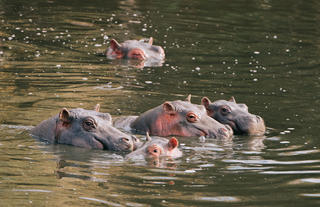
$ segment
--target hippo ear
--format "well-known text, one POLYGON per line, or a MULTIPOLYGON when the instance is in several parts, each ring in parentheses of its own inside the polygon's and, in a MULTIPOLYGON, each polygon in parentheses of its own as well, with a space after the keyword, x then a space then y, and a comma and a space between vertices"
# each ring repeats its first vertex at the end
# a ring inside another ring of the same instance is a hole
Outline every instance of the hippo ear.
POLYGON ((98 115, 100 117, 107 121, 111 124, 112 124, 112 118, 110 114, 108 113, 102 113, 98 115))
POLYGON ((70 112, 65 108, 64 108, 60 111, 59 115, 59 119, 64 122, 69 122, 70 121, 69 117, 70 119, 70 112))
POLYGON ((122 46, 114 39, 113 38, 110 42, 110 47, 114 50, 116 50, 120 48, 122 46))
POLYGON ((229 100, 229 102, 233 102, 236 103, 235 98, 232 96, 229 100))
POLYGON ((97 112, 101 111, 100 110, 100 104, 96 104, 95 108, 93 109, 97 112))
POLYGON ((208 108, 211 103, 210 99, 207 97, 203 97, 201 100, 201 105, 205 106, 206 109, 208 109, 208 108))
POLYGON ((208 97, 203 97, 201 101, 201 105, 202 105, 206 108, 207 112, 207 115, 211 117, 212 117, 214 113, 213 109, 210 108, 211 101, 210 100, 208 97))
POLYGON ((168 113, 174 113, 175 111, 175 107, 169 102, 165 102, 163 105, 163 110, 168 113))
POLYGON ((191 94, 189 94, 186 99, 186 101, 190 102, 191 104, 191 94))
POLYGON ((146 132, 146 141, 151 141, 152 139, 149 134, 149 132, 146 132))
POLYGON ((179 143, 177 139, 174 137, 173 137, 169 140, 168 145, 169 150, 172 150, 178 147, 179 143))
POLYGON ((150 37, 148 43, 148 44, 152 45, 153 43, 153 39, 154 38, 150 37))

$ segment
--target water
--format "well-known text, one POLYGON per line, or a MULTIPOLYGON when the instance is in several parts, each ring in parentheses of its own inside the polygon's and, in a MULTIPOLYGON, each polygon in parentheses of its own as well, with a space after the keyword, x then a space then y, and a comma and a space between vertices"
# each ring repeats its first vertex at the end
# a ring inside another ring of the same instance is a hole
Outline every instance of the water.
POLYGON ((1 0, 0 6, 0 206, 231 206, 316 206, 320 204, 319 107, 320 103, 319 46, 319 31, 318 27, 320 4, 316 1, 271 1, 267 0, 253 1, 107 1, 41 1, 1 0), (114 117, 122 115, 137 115, 168 100, 184 99, 189 94, 193 94, 192 103, 200 103, 202 96, 208 96, 211 100, 224 99, 234 96, 238 102, 246 102, 251 112, 263 116, 269 129, 264 137, 235 136, 232 141, 225 141, 179 138, 184 157, 174 160, 164 160, 160 163, 148 162, 134 163, 124 160, 122 155, 105 151, 81 149, 62 145, 49 145, 31 137, 28 132, 29 128, 55 114, 63 107, 71 108, 78 107, 90 109, 100 102, 102 111, 111 113, 114 117), (142 67, 134 63, 127 64, 117 61, 110 61, 100 55, 106 48, 110 39, 115 38, 120 41, 150 37, 154 37, 154 44, 164 46, 166 53, 166 62, 160 67, 142 67))

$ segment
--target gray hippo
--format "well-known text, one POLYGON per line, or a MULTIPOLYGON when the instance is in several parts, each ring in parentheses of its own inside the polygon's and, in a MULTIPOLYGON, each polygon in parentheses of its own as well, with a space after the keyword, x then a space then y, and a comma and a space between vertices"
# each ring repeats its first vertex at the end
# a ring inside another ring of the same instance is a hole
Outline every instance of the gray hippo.
POLYGON ((264 121, 260 116, 255 115, 248 112, 248 108, 246 104, 237 104, 233 96, 229 101, 223 100, 219 100, 212 102, 206 97, 202 97, 201 104, 206 108, 208 115, 221 123, 229 125, 233 130, 235 134, 258 135, 263 135, 266 129, 264 121))
POLYGON ((160 46, 153 45, 153 38, 151 37, 147 40, 143 39, 138 41, 139 40, 127 40, 120 44, 115 39, 111 39, 109 48, 106 50, 106 54, 107 58, 112 59, 131 59, 144 60, 157 61, 161 61, 165 58, 165 54, 163 48, 160 46))
POLYGON ((145 134, 147 131, 150 135, 159 136, 173 136, 196 137, 203 136, 221 139, 228 139, 232 137, 233 133, 232 129, 227 125, 222 124, 208 116, 204 106, 193 104, 190 101, 191 95, 189 95, 186 101, 177 100, 175 101, 167 101, 160 105, 143 113, 142 115, 138 116, 121 117, 115 120, 114 124, 116 128, 121 128, 127 131, 131 131, 135 133, 145 134))
POLYGON ((151 138, 147 132, 146 140, 139 148, 132 152, 126 155, 127 160, 128 159, 143 158, 143 159, 148 158, 155 158, 166 157, 177 158, 182 156, 182 152, 178 149, 179 144, 178 140, 174 137, 172 137, 169 139, 164 138, 160 137, 153 137, 151 138))
POLYGON ((31 130, 31 134, 52 143, 73 145, 73 146, 96 149, 100 149, 118 151, 133 151, 139 142, 137 138, 128 135, 120 131, 112 126, 112 119, 110 113, 103 113, 99 112, 99 105, 97 105, 95 110, 87 110, 80 108, 68 110, 69 109, 64 108, 55 116, 42 122, 31 130))

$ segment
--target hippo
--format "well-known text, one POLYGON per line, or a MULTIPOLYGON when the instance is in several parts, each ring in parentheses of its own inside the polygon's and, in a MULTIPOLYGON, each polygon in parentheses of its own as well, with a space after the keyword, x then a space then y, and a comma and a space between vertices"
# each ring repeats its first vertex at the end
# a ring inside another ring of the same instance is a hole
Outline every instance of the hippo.
POLYGON ((167 101, 160 105, 143 113, 141 116, 135 116, 121 117, 115 120, 114 124, 116 128, 121 128, 127 131, 144 134, 147 132, 151 135, 158 136, 172 136, 197 137, 202 136, 221 139, 228 139, 232 137, 233 133, 232 129, 227 125, 222 124, 207 115, 205 107, 201 105, 192 104, 190 101, 191 95, 184 101, 179 100, 173 101, 167 101))
POLYGON ((234 96, 229 101, 223 100, 218 100, 213 102, 212 103, 208 97, 202 97, 201 103, 206 109, 208 115, 221 123, 229 125, 233 130, 234 134, 257 135, 263 135, 266 129, 264 121, 260 116, 255 115, 248 112, 248 108, 246 104, 240 104, 236 103, 234 96))
POLYGON ((86 148, 130 152, 134 150, 139 142, 137 138, 128 135, 124 133, 112 126, 112 119, 110 113, 102 113, 98 111, 100 107, 98 104, 94 110, 87 110, 79 108, 69 110, 65 108, 61 109, 60 113, 42 122, 31 130, 31 134, 47 141, 50 143, 65 144, 86 148))
POLYGON ((182 156, 182 152, 180 151, 178 147, 179 143, 177 139, 175 137, 171 137, 169 140, 165 138, 161 137, 153 137, 151 138, 147 132, 146 141, 146 142, 137 149, 131 153, 127 154, 125 158, 128 160, 136 160, 141 159, 143 160, 150 159, 154 161, 159 161, 159 158, 164 157, 177 158, 182 156))
POLYGON ((160 62, 165 59, 165 54, 163 48, 160 46, 153 45, 153 39, 151 36, 150 39, 146 40, 147 39, 137 40, 127 40, 120 44, 115 39, 111 39, 109 48, 106 51, 106 55, 108 59, 130 59, 145 60, 153 62, 160 62))

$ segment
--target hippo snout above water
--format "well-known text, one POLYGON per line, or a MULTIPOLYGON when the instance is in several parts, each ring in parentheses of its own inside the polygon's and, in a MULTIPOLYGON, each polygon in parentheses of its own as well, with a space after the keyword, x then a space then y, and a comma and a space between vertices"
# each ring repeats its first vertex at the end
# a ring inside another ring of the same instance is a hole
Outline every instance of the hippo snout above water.
POLYGON ((134 151, 139 140, 120 131, 112 126, 112 119, 110 113, 103 113, 99 112, 99 107, 97 104, 96 110, 87 110, 80 108, 68 110, 69 109, 64 108, 55 116, 42 122, 31 130, 31 134, 52 143, 65 144, 86 148, 110 150, 117 151, 134 151))
POLYGON ((118 43, 115 39, 111 39, 109 48, 106 51, 106 56, 110 59, 130 59, 145 60, 157 62, 155 61, 161 61, 165 58, 165 54, 163 48, 160 46, 153 45, 153 39, 151 36, 150 39, 146 40, 145 39, 139 40, 129 40, 122 42, 124 43, 118 43))
POLYGON ((266 129, 264 121, 262 117, 249 113, 248 108, 246 104, 237 104, 233 96, 229 101, 223 100, 219 100, 212 102, 206 97, 202 97, 201 104, 206 108, 208 115, 221 123, 229 125, 233 130, 235 134, 259 135, 263 135, 266 129))

